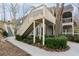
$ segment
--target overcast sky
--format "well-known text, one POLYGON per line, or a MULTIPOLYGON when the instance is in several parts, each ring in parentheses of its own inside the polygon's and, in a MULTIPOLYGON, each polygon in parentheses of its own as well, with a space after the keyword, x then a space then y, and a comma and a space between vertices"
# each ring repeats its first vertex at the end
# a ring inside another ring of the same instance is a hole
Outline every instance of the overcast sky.
MULTIPOLYGON (((25 4, 24 9, 26 11, 30 10, 32 7, 32 6, 36 7, 42 4, 40 3, 34 3, 36 4, 32 3, 27 3, 29 4, 25 4)), ((22 4, 20 2, 19 6, 20 4, 19 8, 20 6, 19 11, 20 14, 18 15, 17 13, 17 19, 19 15, 22 16, 23 15, 22 12, 22 4)), ((74 4, 76 5, 75 7, 73 3, 72 6, 74 7, 73 14, 74 12, 77 16, 78 14, 78 10, 76 6, 78 5, 74 4)), ((9 19, 10 19, 10 14, 8 10, 8 7, 6 7, 6 18, 9 19)), ((49 6, 47 7, 52 7, 56 5, 53 3, 47 3, 49 4, 45 3, 45 5, 49 6)), ((2 17, 2 8, 1 10, 2 6, 1 8, 1 2, 0 4, 0 20, 2 17)), ((66 3, 65 6, 68 5, 70 5, 66 3)), ((9 7, 9 4, 5 4, 8 5, 9 7)), ((44 4, 44 3, 43 2, 43 4, 44 4)))

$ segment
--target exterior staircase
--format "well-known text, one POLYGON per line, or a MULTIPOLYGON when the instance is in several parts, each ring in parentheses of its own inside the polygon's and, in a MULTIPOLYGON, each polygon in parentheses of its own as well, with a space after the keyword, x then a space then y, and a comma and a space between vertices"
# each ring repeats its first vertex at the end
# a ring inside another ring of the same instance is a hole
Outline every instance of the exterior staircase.
POLYGON ((7 27, 8 31, 8 36, 13 36, 13 34, 10 27, 7 27))
POLYGON ((48 21, 54 24, 55 24, 55 18, 53 14, 54 13, 51 13, 49 9, 44 5, 42 5, 36 8, 31 10, 31 11, 26 17, 23 23, 19 28, 17 31, 17 35, 24 36, 25 35, 26 36, 33 31, 33 23, 34 21, 37 22, 35 27, 41 23, 42 23, 43 18, 45 18, 45 22, 47 20, 48 21))

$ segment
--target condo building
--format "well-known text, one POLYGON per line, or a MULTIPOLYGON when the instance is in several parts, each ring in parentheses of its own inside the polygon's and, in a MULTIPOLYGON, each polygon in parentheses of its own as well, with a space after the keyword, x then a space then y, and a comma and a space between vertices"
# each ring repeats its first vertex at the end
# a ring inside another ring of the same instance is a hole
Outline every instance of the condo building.
MULTIPOLYGON (((17 32, 18 35, 25 36, 33 35, 34 37, 33 36, 34 40, 35 43, 35 37, 38 36, 39 36, 40 39, 42 36, 44 41, 45 39, 45 35, 54 35, 55 31, 54 27, 55 28, 54 24, 55 26, 56 22, 56 11, 55 13, 56 8, 54 7, 48 7, 45 5, 41 5, 31 10, 27 15, 22 18, 23 21, 19 24, 21 25, 18 25, 17 32)), ((74 9, 72 5, 69 5, 65 6, 63 11, 62 18, 62 30, 61 34, 70 34, 75 35, 73 34, 78 34, 79 30, 79 26, 78 22, 79 22, 73 15, 73 11, 74 9)))

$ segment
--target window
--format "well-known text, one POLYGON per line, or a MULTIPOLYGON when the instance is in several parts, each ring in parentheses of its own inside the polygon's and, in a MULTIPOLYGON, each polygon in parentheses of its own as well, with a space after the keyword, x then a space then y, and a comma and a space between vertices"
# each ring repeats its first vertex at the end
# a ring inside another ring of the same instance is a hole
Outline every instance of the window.
POLYGON ((65 18, 72 17, 72 13, 70 12, 66 12, 63 14, 63 18, 65 18))

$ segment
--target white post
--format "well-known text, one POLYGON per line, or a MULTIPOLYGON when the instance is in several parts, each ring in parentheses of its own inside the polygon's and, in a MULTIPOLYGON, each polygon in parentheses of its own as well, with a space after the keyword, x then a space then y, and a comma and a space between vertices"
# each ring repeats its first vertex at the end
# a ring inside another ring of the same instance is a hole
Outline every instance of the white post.
POLYGON ((35 37, 36 33, 35 28, 35 20, 33 23, 33 30, 34 28, 33 33, 33 43, 35 43, 35 37))
POLYGON ((53 26, 53 35, 55 35, 55 34, 54 23, 53 26))
MULTIPOLYGON (((75 18, 73 17, 73 14, 72 14, 72 18, 71 18, 72 19, 72 35, 74 35, 74 20, 75 18)), ((72 12, 71 12, 72 13, 72 12)))
POLYGON ((41 41, 41 23, 39 27, 40 32, 39 34, 39 38, 41 41))
POLYGON ((43 43, 42 41, 44 47, 45 43, 45 18, 43 18, 43 43))
POLYGON ((74 35, 74 22, 72 25, 72 35, 74 35))

